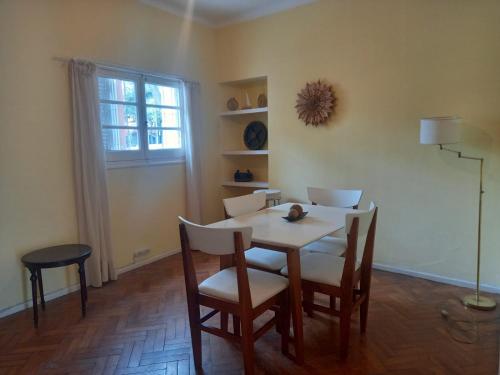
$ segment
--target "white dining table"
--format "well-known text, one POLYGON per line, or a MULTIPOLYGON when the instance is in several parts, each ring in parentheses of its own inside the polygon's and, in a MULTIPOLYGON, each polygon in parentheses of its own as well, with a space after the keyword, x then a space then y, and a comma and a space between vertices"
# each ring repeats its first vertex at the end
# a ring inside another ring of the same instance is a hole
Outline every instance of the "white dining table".
POLYGON ((288 274, 291 298, 291 307, 294 333, 293 338, 295 353, 295 360, 298 364, 302 364, 304 360, 304 348, 301 294, 300 256, 299 249, 332 233, 341 229, 345 226, 345 214, 357 212, 357 210, 351 209, 302 204, 303 209, 309 213, 303 219, 295 222, 289 222, 284 219, 293 203, 287 203, 211 224, 207 227, 219 228, 253 227, 252 245, 287 253, 288 274))

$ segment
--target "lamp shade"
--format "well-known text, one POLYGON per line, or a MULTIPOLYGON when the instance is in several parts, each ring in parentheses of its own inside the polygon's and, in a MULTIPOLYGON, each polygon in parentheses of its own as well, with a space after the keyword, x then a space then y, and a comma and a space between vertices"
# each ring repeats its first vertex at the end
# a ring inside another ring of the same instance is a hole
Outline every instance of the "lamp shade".
POLYGON ((420 119, 420 144, 448 144, 460 142, 460 126, 462 122, 462 118, 455 116, 446 116, 442 117, 433 117, 420 119))

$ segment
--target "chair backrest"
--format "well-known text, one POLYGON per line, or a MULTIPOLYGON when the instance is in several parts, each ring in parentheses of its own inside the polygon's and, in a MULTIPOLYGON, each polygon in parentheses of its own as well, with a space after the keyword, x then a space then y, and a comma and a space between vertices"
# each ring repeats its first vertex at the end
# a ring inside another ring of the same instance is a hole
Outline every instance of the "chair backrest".
POLYGON ((221 269, 234 266, 236 268, 239 303, 242 309, 251 309, 252 304, 245 258, 244 250, 250 247, 252 231, 252 227, 214 228, 205 227, 190 222, 179 216, 179 228, 181 240, 183 264, 186 292, 189 306, 195 306, 197 303, 197 295, 199 292, 198 283, 192 254, 192 250, 199 250, 211 254, 219 256, 220 260, 221 269))
POLYGON ((226 216, 231 217, 235 217, 254 212, 256 212, 266 207, 266 192, 260 192, 253 194, 245 195, 237 197, 224 199, 223 202, 225 210, 226 216))
POLYGON ((366 211, 360 210, 360 212, 346 214, 346 222, 345 226, 346 230, 346 233, 350 233, 350 232, 354 218, 358 218, 358 224, 357 233, 358 237, 367 235, 368 231, 370 227, 375 210, 376 206, 374 202, 370 202, 369 209, 366 211))
POLYGON ((251 247, 252 227, 211 228, 192 223, 179 216, 179 221, 184 224, 189 242, 189 246, 191 250, 197 250, 214 255, 226 255, 235 253, 235 243, 234 232, 241 232, 242 236, 244 250, 245 250, 251 247))
POLYGON ((361 278, 361 282, 365 287, 370 284, 371 271, 373 260, 373 256, 377 216, 378 207, 372 201, 368 210, 350 214, 346 214, 346 225, 347 239, 348 243, 345 255, 345 260, 342 279, 342 283, 349 287, 352 287, 356 268, 358 244, 362 244, 361 278))
POLYGON ((308 195, 308 199, 314 204, 326 206, 345 208, 357 208, 363 194, 362 190, 329 189, 312 187, 308 187, 307 190, 308 195))

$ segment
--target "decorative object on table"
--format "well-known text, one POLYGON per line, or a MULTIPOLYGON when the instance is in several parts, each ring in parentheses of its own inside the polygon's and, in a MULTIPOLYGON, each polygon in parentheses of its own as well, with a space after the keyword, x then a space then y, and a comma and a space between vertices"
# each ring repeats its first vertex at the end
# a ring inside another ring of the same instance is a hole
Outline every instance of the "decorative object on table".
POLYGON ((41 269, 45 268, 52 268, 65 266, 73 264, 78 264, 78 270, 80 282, 80 288, 82 315, 86 316, 86 310, 87 294, 85 268, 84 264, 86 259, 90 257, 92 251, 90 246, 79 244, 68 244, 66 245, 54 246, 34 251, 22 256, 21 261, 31 274, 31 281, 33 305, 34 323, 35 328, 38 328, 38 315, 37 282, 39 287, 42 310, 45 310, 45 304, 41 269))
POLYGON ((252 107, 251 103, 250 98, 247 92, 245 94, 245 105, 241 108, 244 109, 251 109, 252 107))
POLYGON ((446 116, 442 117, 423 118, 420 122, 420 143, 427 145, 439 145, 440 150, 451 152, 457 155, 458 158, 479 161, 479 175, 478 198, 478 226, 477 249, 476 280, 476 291, 474 295, 467 295, 461 300, 465 306, 481 310, 493 310, 496 306, 496 302, 492 299, 480 295, 480 268, 481 246, 482 212, 482 199, 485 192, 483 189, 483 169, 484 159, 481 157, 475 157, 463 155, 461 151, 458 151, 444 147, 443 145, 456 143, 460 142, 460 126, 462 122, 462 118, 455 116, 446 116))
POLYGON ((267 140, 267 129, 264 123, 257 121, 251 121, 247 126, 244 131, 244 142, 247 148, 251 150, 258 150, 262 148, 265 144, 267 140))
POLYGON ((226 105, 228 109, 228 110, 233 111, 237 110, 239 108, 239 104, 236 98, 235 97, 231 97, 227 102, 226 105))
POLYGON ((247 168, 247 172, 240 172, 240 170, 237 170, 234 175, 234 181, 237 182, 249 182, 253 181, 253 174, 247 168))
POLYGON ((281 196, 281 191, 278 189, 260 189, 252 191, 255 194, 265 192, 266 194, 266 203, 267 207, 276 206, 274 205, 280 204, 281 196))
POLYGON ((298 221, 304 218, 308 213, 309 212, 304 211, 302 207, 299 204, 295 204, 291 206, 287 216, 283 217, 286 221, 293 222, 298 221))
POLYGON ((306 126, 310 124, 316 126, 326 123, 334 109, 336 98, 332 86, 324 81, 318 80, 319 81, 306 83, 306 86, 298 94, 295 108, 297 109, 298 117, 305 122, 306 126))
POLYGON ((260 108, 267 107, 267 96, 264 94, 260 94, 258 97, 257 102, 257 106, 260 108))

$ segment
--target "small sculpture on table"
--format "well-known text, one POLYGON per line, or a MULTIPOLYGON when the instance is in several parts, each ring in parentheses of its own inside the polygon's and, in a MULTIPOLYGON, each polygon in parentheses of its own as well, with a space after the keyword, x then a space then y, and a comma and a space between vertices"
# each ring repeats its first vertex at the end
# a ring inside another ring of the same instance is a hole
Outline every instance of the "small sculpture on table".
POLYGON ((307 211, 303 211, 303 207, 298 204, 295 204, 291 206, 287 216, 283 217, 286 221, 293 222, 298 221, 304 218, 308 213, 307 211))

